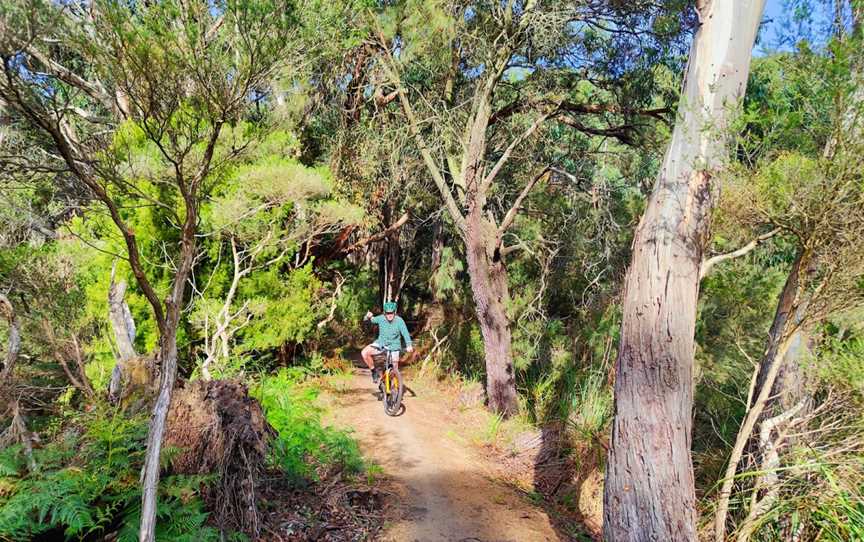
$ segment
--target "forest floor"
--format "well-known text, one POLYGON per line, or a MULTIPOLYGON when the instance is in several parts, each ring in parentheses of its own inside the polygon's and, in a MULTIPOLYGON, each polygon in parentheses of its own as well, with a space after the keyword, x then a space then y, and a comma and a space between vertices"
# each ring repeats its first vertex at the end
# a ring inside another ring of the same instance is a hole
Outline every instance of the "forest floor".
POLYGON ((552 510, 544 510, 536 493, 520 488, 514 476, 513 465, 482 446, 483 436, 497 430, 497 426, 470 415, 483 409, 463 409, 458 407, 459 398, 430 381, 412 383, 410 370, 404 371, 410 391, 406 391, 405 412, 396 418, 387 416, 378 400, 367 370, 355 369, 349 373, 326 381, 320 399, 328 410, 327 423, 350 430, 359 443, 365 457, 380 467, 389 511, 384 531, 376 539, 389 542, 436 541, 472 542, 501 542, 590 540, 580 526, 574 537, 573 527, 562 528, 559 516, 552 510))

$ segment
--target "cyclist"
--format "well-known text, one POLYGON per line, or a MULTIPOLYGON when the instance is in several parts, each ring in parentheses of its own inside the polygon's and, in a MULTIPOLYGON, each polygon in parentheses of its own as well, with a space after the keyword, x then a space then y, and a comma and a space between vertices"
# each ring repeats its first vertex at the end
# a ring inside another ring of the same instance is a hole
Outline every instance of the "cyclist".
POLYGON ((404 339, 406 352, 413 352, 412 340, 403 319, 396 314, 397 304, 391 301, 383 304, 384 314, 376 316, 369 310, 364 317, 364 322, 369 321, 378 326, 378 336, 376 340, 364 348, 361 353, 362 359, 371 371, 373 383, 377 384, 380 377, 374 365, 373 355, 391 351, 394 365, 398 368, 399 354, 402 339, 404 339))

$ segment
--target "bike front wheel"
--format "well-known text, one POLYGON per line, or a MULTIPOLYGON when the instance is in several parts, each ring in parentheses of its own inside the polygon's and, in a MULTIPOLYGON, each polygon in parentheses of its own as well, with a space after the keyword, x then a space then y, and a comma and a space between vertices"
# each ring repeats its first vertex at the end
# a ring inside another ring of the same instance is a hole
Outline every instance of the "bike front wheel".
POLYGON ((404 393, 404 382, 397 368, 392 368, 385 376, 386 380, 384 388, 384 403, 385 413, 390 416, 396 416, 401 413, 403 393, 404 393))

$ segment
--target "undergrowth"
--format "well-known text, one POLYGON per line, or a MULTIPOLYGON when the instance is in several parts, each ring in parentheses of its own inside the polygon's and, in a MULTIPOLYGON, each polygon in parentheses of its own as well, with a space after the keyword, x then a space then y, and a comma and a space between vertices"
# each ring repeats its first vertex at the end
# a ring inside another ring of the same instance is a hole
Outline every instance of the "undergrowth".
POLYGON ((324 426, 321 421, 322 409, 314 404, 320 389, 309 385, 299 385, 306 372, 301 369, 283 369, 277 373, 262 377, 249 393, 260 401, 268 421, 276 431, 278 436, 271 447, 271 460, 274 466, 280 468, 295 484, 318 480, 326 473, 339 471, 349 474, 358 474, 364 469, 364 463, 358 445, 346 432, 324 426))
MULTIPOLYGON (((100 540, 114 535, 119 542, 134 542, 138 537, 141 492, 139 478, 146 447, 147 415, 131 416, 106 405, 99 405, 89 412, 77 412, 65 419, 56 417, 41 437, 45 443, 32 451, 36 468, 31 470, 24 452, 18 444, 0 450, 0 540, 100 540)), ((300 384, 303 370, 283 370, 277 374, 262 377, 253 390, 278 436, 272 441, 269 460, 273 469, 282 472, 292 485, 305 485, 335 472, 354 474, 362 472, 364 465, 357 443, 344 432, 322 426, 320 409, 313 406, 318 389, 300 384)), ((216 480, 216 475, 200 476, 172 475, 168 472, 160 482, 156 540, 174 542, 220 540, 220 531, 208 524, 208 512, 201 497, 202 490, 216 480)), ((179 449, 164 449, 162 461, 165 466, 179 449)), ((243 538, 235 533, 228 540, 243 538)))
MULTIPOLYGON (((147 419, 142 416, 128 417, 108 407, 101 407, 79 416, 74 424, 59 429, 46 445, 34 450, 35 471, 30 472, 21 446, 11 446, 0 451, 0 540, 62 539, 93 540, 117 531, 120 542, 137 540, 141 494, 139 476, 146 445, 147 419)), ((177 542, 219 540, 219 531, 206 525, 207 515, 198 494, 206 480, 201 477, 167 476, 160 485, 157 539, 177 542)))

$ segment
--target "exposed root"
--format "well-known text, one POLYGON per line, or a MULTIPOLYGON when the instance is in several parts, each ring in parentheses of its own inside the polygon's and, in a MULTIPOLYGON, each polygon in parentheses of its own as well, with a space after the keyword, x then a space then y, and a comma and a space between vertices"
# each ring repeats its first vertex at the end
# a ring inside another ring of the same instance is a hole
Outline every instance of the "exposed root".
POLYGON ((237 381, 194 381, 175 391, 167 421, 165 448, 176 448, 178 453, 171 458, 171 467, 175 472, 185 474, 215 474, 219 476, 218 481, 205 491, 205 500, 220 528, 241 531, 255 538, 261 535, 261 522, 259 502, 268 443, 273 432, 267 423, 259 403, 249 396, 247 387, 237 381))

